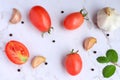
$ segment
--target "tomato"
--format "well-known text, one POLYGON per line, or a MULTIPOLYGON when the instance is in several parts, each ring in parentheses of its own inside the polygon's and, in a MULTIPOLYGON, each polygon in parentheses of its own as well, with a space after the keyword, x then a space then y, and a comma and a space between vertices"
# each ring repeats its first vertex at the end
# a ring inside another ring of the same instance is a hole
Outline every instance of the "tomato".
POLYGON ((84 20, 84 15, 83 17, 82 13, 78 12, 76 12, 69 14, 64 20, 64 27, 69 30, 74 30, 81 26, 83 24, 84 20))
POLYGON ((11 40, 13 41, 9 41, 6 45, 5 50, 6 54, 10 61, 11 61, 16 64, 20 65, 25 63, 28 59, 29 55, 29 53, 26 47, 21 43, 17 41, 11 40))
POLYGON ((81 72, 82 66, 82 60, 80 56, 77 52, 73 52, 69 54, 68 54, 65 59, 65 67, 68 73, 73 76, 77 75, 81 72))
POLYGON ((32 7, 29 13, 29 18, 32 23, 36 28, 42 32, 48 32, 50 29, 51 25, 51 21, 50 17, 48 13, 43 7, 39 6, 35 6, 33 7, 32 7))

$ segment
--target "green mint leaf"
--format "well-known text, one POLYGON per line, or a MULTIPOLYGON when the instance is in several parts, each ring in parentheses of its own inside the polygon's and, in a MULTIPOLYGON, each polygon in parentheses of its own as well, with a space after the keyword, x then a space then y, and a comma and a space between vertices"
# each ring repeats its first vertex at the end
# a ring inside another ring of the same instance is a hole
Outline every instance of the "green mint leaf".
POLYGON ((116 67, 113 65, 109 65, 105 66, 106 67, 102 70, 104 71, 102 72, 104 77, 107 78, 111 77, 115 72, 116 71, 116 67))
POLYGON ((106 63, 110 62, 108 58, 104 56, 101 56, 97 58, 97 61, 100 63, 106 63))
POLYGON ((106 52, 106 56, 110 61, 111 62, 116 63, 118 60, 118 55, 116 51, 112 49, 110 49, 106 52))

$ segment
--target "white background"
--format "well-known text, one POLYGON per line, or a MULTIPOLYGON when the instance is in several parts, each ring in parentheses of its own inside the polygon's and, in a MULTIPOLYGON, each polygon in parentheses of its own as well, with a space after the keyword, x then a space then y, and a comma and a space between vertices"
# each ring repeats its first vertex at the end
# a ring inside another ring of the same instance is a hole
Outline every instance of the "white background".
MULTIPOLYGON (((120 0, 0 0, 0 80, 119 80, 120 78, 120 68, 117 67, 117 71, 116 72, 111 78, 107 79, 103 78, 102 73, 102 71, 103 67, 107 64, 99 64, 95 59, 99 56, 103 56, 108 49, 111 48, 115 49, 119 54, 120 52, 120 38, 119 33, 120 35, 120 29, 117 30, 109 33, 111 35, 108 37, 106 37, 101 30, 99 30, 95 24, 93 22, 97 12, 100 9, 107 6, 112 7, 116 9, 120 12, 120 0), (31 23, 28 16, 30 8, 32 7, 36 5, 39 5, 44 7, 48 12, 51 18, 54 29, 50 35, 46 33, 42 39, 41 35, 42 33, 35 28, 31 23), (30 53, 30 57, 28 61, 24 64, 19 66, 14 64, 9 61, 4 52, 4 48, 6 43, 11 40, 16 40, 23 43, 28 49, 30 53), (82 70, 80 74, 74 77, 69 75, 66 71, 64 67, 64 60, 65 56, 73 49, 78 50, 83 62, 83 66, 82 70), (62 23, 65 17, 69 14, 73 12, 79 11, 83 8, 86 8, 90 21, 85 21, 83 25, 79 28, 73 31, 66 30, 63 26, 62 23), (31 63, 32 58, 37 55, 41 55, 46 57, 48 64, 49 65, 45 65, 43 64, 38 67, 39 68, 34 69, 32 68, 30 63, 31 63), (11 24, 10 25, 9 20, 11 16, 13 8, 17 8, 21 12, 22 16, 22 20, 20 20, 25 22, 22 25, 20 21, 18 24, 11 24), (83 40, 88 37, 90 37, 91 36, 96 37, 97 39, 97 43, 93 48, 88 51, 83 50, 83 40), (11 32, 13 35, 11 38, 9 35, 11 32), (96 55, 95 53, 94 55, 93 51, 97 51, 96 55), (20 73, 19 71, 18 73, 17 69, 21 69, 20 73), (53 40, 57 41, 54 43, 51 41, 53 40), (94 71, 91 71, 91 68, 94 68, 94 71), (65 11, 62 15, 61 11, 65 11)), ((120 64, 120 61, 117 63, 120 64)))

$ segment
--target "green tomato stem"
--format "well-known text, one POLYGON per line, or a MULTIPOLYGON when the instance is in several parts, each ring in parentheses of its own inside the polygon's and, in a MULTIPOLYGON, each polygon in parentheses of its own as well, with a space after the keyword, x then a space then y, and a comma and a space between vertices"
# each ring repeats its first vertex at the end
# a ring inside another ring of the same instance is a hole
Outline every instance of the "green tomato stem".
POLYGON ((74 50, 73 48, 71 52, 72 53, 77 53, 80 51, 78 50, 75 52, 74 51, 74 50))
MULTIPOLYGON (((48 29, 48 34, 51 34, 51 30, 55 29, 52 27, 50 27, 49 31, 48 29)), ((43 32, 41 36, 43 37, 41 38, 44 38, 44 34, 47 32, 43 32)))
POLYGON ((41 35, 43 39, 44 37, 45 32, 44 31, 41 35))
POLYGON ((86 17, 88 13, 86 9, 81 9, 80 12, 83 16, 84 17, 86 17))
POLYGON ((74 53, 74 49, 72 49, 71 53, 74 53))
POLYGON ((55 29, 52 27, 50 27, 49 31, 48 29, 48 34, 52 33, 51 32, 51 30, 55 29))

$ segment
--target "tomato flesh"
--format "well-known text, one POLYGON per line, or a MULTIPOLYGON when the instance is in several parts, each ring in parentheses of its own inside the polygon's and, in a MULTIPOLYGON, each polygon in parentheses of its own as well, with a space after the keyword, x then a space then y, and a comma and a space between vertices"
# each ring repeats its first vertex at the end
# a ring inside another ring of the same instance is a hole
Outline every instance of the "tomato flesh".
POLYGON ((23 64, 28 60, 29 54, 29 53, 26 47, 21 43, 17 41, 12 41, 14 40, 10 41, 6 44, 6 46, 5 51, 7 56, 9 60, 16 64, 21 65, 19 64, 23 64))
POLYGON ((48 13, 43 7, 39 6, 36 6, 32 7, 29 13, 29 18, 33 25, 39 30, 43 32, 48 32, 51 26, 51 21, 50 17, 48 13))
POLYGON ((74 12, 76 13, 72 13, 67 16, 64 21, 64 27, 69 30, 72 30, 76 29, 81 26, 84 21, 84 19, 83 15, 79 12, 74 12))
POLYGON ((69 53, 66 57, 65 62, 65 67, 67 71, 70 75, 74 76, 80 73, 82 68, 82 61, 80 56, 78 55, 80 54, 72 53, 70 55, 69 53))

